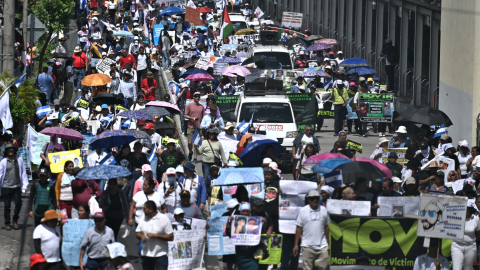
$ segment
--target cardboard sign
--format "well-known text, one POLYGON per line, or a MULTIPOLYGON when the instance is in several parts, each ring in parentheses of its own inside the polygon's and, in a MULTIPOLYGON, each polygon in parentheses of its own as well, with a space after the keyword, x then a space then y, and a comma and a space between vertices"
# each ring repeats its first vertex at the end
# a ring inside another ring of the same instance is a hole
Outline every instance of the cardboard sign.
POLYGON ((258 261, 261 264, 279 264, 281 260, 283 236, 282 234, 272 234, 268 239, 265 234, 261 234, 261 242, 263 242, 268 248, 269 252, 269 256, 267 259, 258 261))
POLYGON ((83 168, 83 164, 82 160, 80 156, 80 149, 69 151, 50 153, 49 152, 48 157, 51 162, 50 167, 51 172, 54 173, 59 173, 64 172, 64 166, 66 161, 70 160, 74 163, 74 167, 76 167, 83 168))
POLYGON ((110 69, 111 64, 115 64, 116 62, 115 60, 108 58, 104 58, 106 59, 103 59, 98 63, 96 67, 99 72, 106 74, 110 72, 111 68, 110 69))
POLYGON ((202 23, 202 21, 200 17, 201 16, 201 12, 198 10, 188 6, 186 7, 185 20, 185 21, 190 22, 191 22, 196 25, 201 25, 202 23))
POLYGON ((233 245, 248 246, 255 246, 259 244, 260 240, 261 229, 263 224, 260 217, 252 216, 240 216, 234 215, 231 224, 231 239, 233 245))

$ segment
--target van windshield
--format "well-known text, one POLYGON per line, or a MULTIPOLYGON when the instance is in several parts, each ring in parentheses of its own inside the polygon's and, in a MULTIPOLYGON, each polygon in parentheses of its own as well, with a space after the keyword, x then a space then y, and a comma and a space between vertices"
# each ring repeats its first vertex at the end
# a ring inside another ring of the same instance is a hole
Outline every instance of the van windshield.
POLYGON ((233 21, 231 22, 235 29, 235 31, 239 31, 238 30, 249 28, 248 27, 245 21, 233 21))
POLYGON ((239 121, 243 121, 244 120, 248 122, 251 118, 253 113, 253 122, 258 123, 293 123, 292 111, 290 105, 287 103, 243 103, 241 109, 239 121))
POLYGON ((262 61, 264 65, 264 69, 290 69, 292 68, 291 63, 290 54, 286 52, 285 53, 277 52, 255 52, 255 56, 260 55, 267 57, 266 59, 262 61))

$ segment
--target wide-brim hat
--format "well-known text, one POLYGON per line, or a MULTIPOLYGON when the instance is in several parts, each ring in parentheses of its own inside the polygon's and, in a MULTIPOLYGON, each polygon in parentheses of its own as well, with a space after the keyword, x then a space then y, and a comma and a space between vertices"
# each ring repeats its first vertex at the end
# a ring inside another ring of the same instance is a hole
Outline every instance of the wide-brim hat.
POLYGON ((76 46, 74 50, 74 53, 77 53, 82 51, 81 47, 80 46, 76 46))
POLYGON ((43 217, 41 220, 42 223, 46 221, 55 219, 59 219, 63 218, 63 215, 59 213, 55 212, 57 211, 53 209, 49 210, 47 210, 44 215, 44 219, 43 217))

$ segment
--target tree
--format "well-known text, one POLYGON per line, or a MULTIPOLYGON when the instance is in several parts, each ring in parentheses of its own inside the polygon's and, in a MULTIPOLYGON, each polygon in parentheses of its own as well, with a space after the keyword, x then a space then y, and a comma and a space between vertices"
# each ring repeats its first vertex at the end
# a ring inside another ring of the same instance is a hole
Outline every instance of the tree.
POLYGON ((43 65, 43 58, 47 49, 49 43, 52 37, 55 32, 59 32, 63 30, 69 29, 70 19, 71 13, 74 6, 74 0, 39 0, 32 3, 31 9, 35 15, 47 28, 46 34, 47 36, 46 42, 41 50, 39 59, 40 61, 38 67, 38 73, 41 73, 43 65))

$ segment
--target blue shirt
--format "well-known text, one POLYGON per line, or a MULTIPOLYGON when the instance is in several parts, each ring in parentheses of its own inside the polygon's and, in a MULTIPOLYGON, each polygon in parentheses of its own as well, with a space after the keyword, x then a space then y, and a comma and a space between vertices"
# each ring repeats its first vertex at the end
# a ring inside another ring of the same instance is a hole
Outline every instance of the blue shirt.
POLYGON ((218 116, 214 116, 214 119, 211 118, 213 117, 212 116, 208 114, 204 116, 201 122, 200 128, 205 129, 211 128, 210 127, 211 122, 212 124, 212 120, 213 120, 213 123, 219 123, 219 127, 217 127, 221 130, 224 130, 225 126, 222 117, 218 116))
POLYGON ((198 37, 198 41, 201 42, 202 45, 205 45, 205 38, 203 34, 199 34, 198 37))
POLYGON ((39 74, 37 78, 39 87, 41 91, 45 93, 50 93, 48 92, 52 91, 52 85, 54 82, 52 76, 42 73, 43 74, 39 74))
POLYGON ((403 148, 410 147, 411 145, 411 141, 409 137, 405 136, 401 141, 399 137, 396 137, 392 138, 390 146, 390 148, 403 148), (396 142, 398 141, 402 142, 397 146, 393 144, 396 142))
POLYGON ((299 87, 296 85, 295 85, 291 87, 290 93, 299 93, 299 87))

